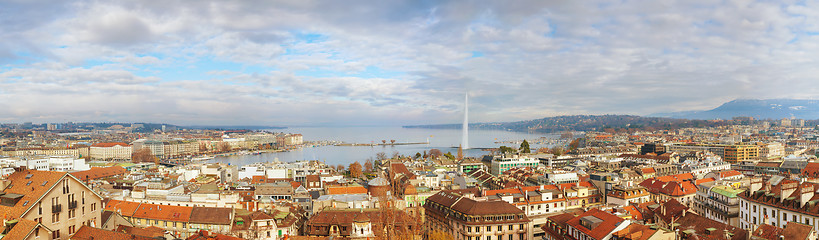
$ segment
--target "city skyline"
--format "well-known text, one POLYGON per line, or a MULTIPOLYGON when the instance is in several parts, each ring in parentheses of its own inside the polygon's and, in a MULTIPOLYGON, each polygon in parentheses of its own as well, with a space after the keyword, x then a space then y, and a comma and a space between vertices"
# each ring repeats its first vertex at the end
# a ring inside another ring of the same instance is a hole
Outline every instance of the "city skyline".
POLYGON ((504 122, 574 114, 624 114, 645 115, 661 112, 711 109, 733 99, 816 98, 819 15, 816 1, 759 2, 755 1, 699 2, 617 2, 535 1, 512 4, 488 2, 320 2, 316 1, 274 2, 164 2, 0 1, 0 87, 0 122, 151 122, 184 125, 269 125, 274 126, 401 125, 461 122, 463 107, 461 96, 466 89, 471 93, 471 122, 504 122))

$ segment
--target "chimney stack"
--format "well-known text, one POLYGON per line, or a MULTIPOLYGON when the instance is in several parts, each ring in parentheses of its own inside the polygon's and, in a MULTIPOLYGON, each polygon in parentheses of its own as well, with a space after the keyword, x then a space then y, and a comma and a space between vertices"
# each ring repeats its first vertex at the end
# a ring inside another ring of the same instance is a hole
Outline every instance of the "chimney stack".
POLYGON ((799 198, 800 202, 800 207, 804 207, 808 201, 813 198, 815 192, 814 191, 814 186, 811 184, 803 184, 800 189, 800 194, 799 198))

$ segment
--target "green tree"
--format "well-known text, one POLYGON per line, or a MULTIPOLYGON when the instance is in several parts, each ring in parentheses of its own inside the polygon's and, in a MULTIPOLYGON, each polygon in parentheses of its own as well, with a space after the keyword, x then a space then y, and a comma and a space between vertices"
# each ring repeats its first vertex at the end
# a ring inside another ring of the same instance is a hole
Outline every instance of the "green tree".
POLYGON ((524 139, 520 146, 520 151, 523 153, 530 153, 530 146, 528 142, 524 139))
POLYGON ((415 155, 415 159, 420 159, 422 156, 423 155, 419 152, 418 151, 415 155))
POLYGON ((499 151, 501 154, 512 153, 517 151, 513 148, 505 146, 501 146, 499 147, 499 151))
POLYGON ((450 152, 446 152, 448 153, 444 154, 444 157, 449 158, 447 159, 454 160, 455 158, 455 156, 450 152))

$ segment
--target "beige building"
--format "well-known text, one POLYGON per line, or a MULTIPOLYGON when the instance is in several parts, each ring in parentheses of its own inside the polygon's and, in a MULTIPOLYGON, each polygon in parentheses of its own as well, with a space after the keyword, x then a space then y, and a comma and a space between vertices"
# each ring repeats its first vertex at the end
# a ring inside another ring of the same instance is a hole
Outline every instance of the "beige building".
POLYGON ((86 148, 27 148, 25 149, 21 149, 5 150, 0 153, 0 155, 9 156, 31 156, 36 155, 59 156, 66 156, 81 157, 81 153, 87 151, 80 151, 83 149, 88 149, 86 148))
POLYGON ((759 158, 763 160, 767 160, 778 159, 783 157, 785 153, 785 149, 783 143, 774 142, 769 143, 757 143, 759 151, 759 158))
POLYGON ((40 171, 23 169, 19 169, 7 178, 8 184, 0 195, 0 214, 10 218, 19 218, 36 222, 52 232, 34 234, 46 237, 36 239, 67 239, 84 225, 95 227, 99 226, 101 220, 102 198, 76 178, 64 172, 40 171))
POLYGON ((425 231, 430 232, 442 232, 450 234, 456 240, 482 240, 486 239, 499 240, 521 240, 530 239, 530 220, 526 215, 524 211, 504 201, 477 201, 457 192, 448 192, 442 191, 428 198, 424 206, 425 210, 425 231))
POLYGON ((92 159, 99 160, 130 160, 132 153, 132 147, 126 143, 118 142, 112 143, 98 143, 91 146, 89 150, 89 154, 92 159))
POLYGON ((194 155, 199 152, 199 142, 195 141, 169 141, 164 143, 163 147, 164 151, 164 156, 167 158, 175 158, 194 155))

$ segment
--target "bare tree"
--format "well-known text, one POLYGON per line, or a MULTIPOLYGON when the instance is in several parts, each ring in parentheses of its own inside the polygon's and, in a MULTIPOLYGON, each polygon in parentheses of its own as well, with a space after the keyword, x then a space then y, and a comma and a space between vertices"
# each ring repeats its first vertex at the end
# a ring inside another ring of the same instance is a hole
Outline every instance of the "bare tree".
POLYGON ((365 162, 363 166, 365 174, 366 173, 372 173, 373 171, 373 162, 371 158, 368 158, 365 162))
POLYGON ((376 154, 376 160, 383 162, 384 161, 388 158, 387 157, 386 153, 382 152, 380 152, 376 154))
POLYGON ((132 153, 132 162, 136 163, 147 162, 156 162, 156 158, 152 153, 150 149, 146 147, 143 147, 132 153))
POLYGON ((206 143, 200 143, 199 146, 199 152, 202 153, 206 152, 208 151, 208 147, 206 143))
POLYGON ((220 142, 217 144, 217 148, 219 152, 230 152, 232 149, 229 143, 225 142, 220 142))
POLYGON ((431 149, 429 152, 429 156, 433 158, 437 158, 443 155, 443 153, 438 149, 431 149))
POLYGON ((391 144, 394 145, 396 141, 397 140, 390 140, 391 144))
POLYGON ((357 178, 361 178, 363 176, 362 169, 362 165, 357 161, 349 165, 349 169, 351 177, 357 178))

